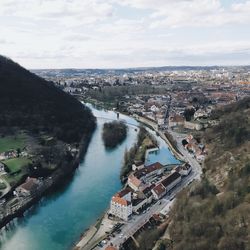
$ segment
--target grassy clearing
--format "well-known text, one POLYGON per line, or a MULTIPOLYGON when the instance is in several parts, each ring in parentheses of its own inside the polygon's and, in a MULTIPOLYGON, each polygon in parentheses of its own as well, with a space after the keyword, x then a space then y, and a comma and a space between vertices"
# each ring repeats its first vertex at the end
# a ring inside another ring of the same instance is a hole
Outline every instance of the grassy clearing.
POLYGON ((20 135, 13 136, 9 136, 1 137, 0 140, 0 153, 2 153, 11 150, 16 150, 18 148, 22 149, 25 146, 27 137, 25 134, 18 134, 20 135))
POLYGON ((10 172, 10 173, 14 173, 19 171, 20 170, 21 170, 31 162, 31 160, 25 157, 26 158, 19 158, 9 159, 2 162, 8 167, 8 168, 10 172))

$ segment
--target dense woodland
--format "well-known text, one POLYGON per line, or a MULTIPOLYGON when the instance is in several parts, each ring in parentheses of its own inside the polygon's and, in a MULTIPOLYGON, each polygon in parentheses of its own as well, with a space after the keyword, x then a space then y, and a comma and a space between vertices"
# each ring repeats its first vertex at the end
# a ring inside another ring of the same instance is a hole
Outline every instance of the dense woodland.
POLYGON ((102 137, 106 148, 114 148, 119 144, 124 141, 127 135, 127 126, 125 123, 118 121, 112 121, 114 122, 109 122, 104 124, 103 128, 102 137))
POLYGON ((202 182, 182 192, 179 196, 174 208, 171 216, 173 219, 169 232, 173 243, 173 249, 179 250, 186 249, 209 250, 213 249, 234 250, 245 250, 250 249, 250 141, 250 98, 247 98, 235 104, 231 104, 220 110, 215 111, 212 117, 220 120, 219 125, 205 132, 205 139, 208 144, 209 151, 209 155, 204 164, 204 177, 202 182))
POLYGON ((95 119, 90 110, 79 102, 76 99, 57 88, 52 84, 33 74, 23 68, 11 60, 4 57, 0 56, 0 129, 5 135, 12 127, 19 127, 35 133, 43 131, 67 143, 79 142, 83 135, 91 133, 95 127, 95 119))
POLYGON ((168 93, 169 89, 165 86, 155 86, 149 85, 143 84, 145 85, 140 84, 142 85, 130 86, 119 86, 105 87, 101 89, 97 90, 89 90, 86 94, 87 97, 90 97, 96 100, 104 102, 112 102, 114 101, 123 99, 125 95, 129 95, 150 94, 161 94, 168 93))

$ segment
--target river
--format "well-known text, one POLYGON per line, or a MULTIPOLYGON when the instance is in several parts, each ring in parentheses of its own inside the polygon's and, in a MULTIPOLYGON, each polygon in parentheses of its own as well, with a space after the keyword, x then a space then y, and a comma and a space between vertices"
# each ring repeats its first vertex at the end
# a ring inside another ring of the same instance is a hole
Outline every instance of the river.
MULTIPOLYGON (((129 126, 128 135, 126 139, 123 143, 113 150, 105 150, 101 136, 103 124, 108 120, 101 118, 97 118, 97 128, 94 133, 90 143, 84 160, 76 171, 72 180, 66 185, 55 193, 47 196, 37 205, 30 209, 23 218, 17 219, 10 224, 7 230, 3 229, 0 233, 0 249, 7 250, 65 250, 70 249, 79 238, 81 233, 94 223, 104 212, 108 208, 110 199, 113 194, 121 188, 121 184, 119 179, 119 175, 125 150, 130 148, 136 140, 137 131, 135 126, 129 126)), ((98 117, 103 117, 107 119, 116 119, 116 113, 110 111, 98 110, 91 107, 94 115, 98 117)), ((120 119, 125 120, 128 124, 137 125, 137 123, 134 119, 120 114, 120 119)), ((166 155, 173 159, 169 149, 166 155)), ((162 145, 166 149, 166 145, 162 145)))

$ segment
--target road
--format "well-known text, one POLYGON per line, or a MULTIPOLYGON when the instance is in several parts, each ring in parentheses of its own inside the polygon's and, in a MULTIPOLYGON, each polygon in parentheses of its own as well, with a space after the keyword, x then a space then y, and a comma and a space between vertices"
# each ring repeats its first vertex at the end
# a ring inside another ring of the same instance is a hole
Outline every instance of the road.
POLYGON ((195 176, 194 179, 196 179, 200 180, 202 174, 202 170, 201 166, 193 156, 184 148, 182 144, 182 140, 188 135, 184 134, 177 133, 169 129, 168 132, 169 133, 173 136, 174 140, 178 143, 177 144, 178 149, 184 157, 185 161, 187 161, 192 167, 193 172, 195 172, 195 176))
MULTIPOLYGON (((134 233, 138 231, 152 216, 154 214, 159 214, 162 209, 163 211, 163 207, 166 212, 169 212, 172 206, 175 199, 176 194, 186 187, 195 179, 199 179, 199 175, 196 171, 192 171, 188 176, 183 179, 181 183, 172 190, 171 193, 165 196, 161 199, 161 204, 157 203, 151 205, 150 210, 148 211, 144 214, 137 215, 133 215, 132 219, 128 222, 121 228, 121 232, 118 234, 116 233, 115 237, 111 239, 109 243, 108 241, 108 244, 112 243, 113 245, 118 247, 119 246, 125 242, 129 237, 134 235, 134 233)), ((102 247, 97 247, 94 249, 104 249, 108 245, 106 244, 102 247)))

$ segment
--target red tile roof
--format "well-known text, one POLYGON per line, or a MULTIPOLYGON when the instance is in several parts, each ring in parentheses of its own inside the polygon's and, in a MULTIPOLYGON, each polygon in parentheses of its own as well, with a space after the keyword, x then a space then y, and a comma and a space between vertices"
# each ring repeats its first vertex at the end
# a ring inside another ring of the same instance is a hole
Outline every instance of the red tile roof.
POLYGON ((128 176, 130 182, 135 186, 138 187, 141 185, 141 181, 136 177, 132 174, 130 176, 129 174, 129 178, 128 176))
POLYGON ((182 176, 177 172, 175 172, 173 173, 168 176, 162 181, 161 182, 164 187, 167 187, 168 186, 173 182, 180 177, 182 176))
POLYGON ((159 196, 161 196, 166 190, 164 186, 160 183, 161 184, 159 184, 153 188, 153 191, 159 196))
POLYGON ((148 166, 136 171, 134 174, 139 180, 142 176, 143 176, 155 171, 160 169, 163 168, 163 165, 158 162, 157 162, 155 163, 154 163, 148 166))
POLYGON ((30 191, 34 190, 38 187, 37 180, 36 178, 27 178, 26 182, 21 185, 20 187, 28 191, 30 191))
POLYGON ((130 190, 132 189, 126 188, 122 190, 121 191, 116 193, 115 196, 118 197, 122 198, 123 197, 132 191, 130 190))
POLYGON ((113 246, 108 246, 104 249, 107 250, 116 250, 118 249, 113 246))
POLYGON ((132 204, 130 202, 124 199, 117 196, 113 196, 112 198, 112 202, 114 202, 121 205, 125 206, 129 206, 127 205, 132 204))

